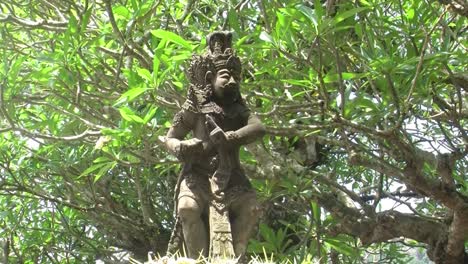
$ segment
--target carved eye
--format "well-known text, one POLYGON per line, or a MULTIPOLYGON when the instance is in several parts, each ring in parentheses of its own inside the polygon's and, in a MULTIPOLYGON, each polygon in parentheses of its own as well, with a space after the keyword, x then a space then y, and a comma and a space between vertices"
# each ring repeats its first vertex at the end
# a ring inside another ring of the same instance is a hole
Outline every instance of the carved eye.
POLYGON ((218 72, 218 76, 219 78, 228 79, 230 78, 230 72, 226 70, 221 70, 218 72))

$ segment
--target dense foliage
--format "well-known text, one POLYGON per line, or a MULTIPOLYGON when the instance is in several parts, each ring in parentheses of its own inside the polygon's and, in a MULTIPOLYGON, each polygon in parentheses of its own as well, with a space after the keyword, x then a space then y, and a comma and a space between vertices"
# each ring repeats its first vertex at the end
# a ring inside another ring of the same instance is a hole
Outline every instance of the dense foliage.
POLYGON ((251 253, 280 261, 348 263, 406 263, 418 253, 412 248, 427 248, 427 257, 438 263, 463 263, 468 238, 467 133, 467 6, 460 1, 361 0, 357 1, 201 0, 172 1, 168 0, 33 0, 25 1, 1 0, 0 5, 0 232, 0 263, 92 263, 98 260, 116 260, 126 252, 143 259, 149 251, 164 252, 173 223, 173 189, 179 169, 177 161, 164 150, 157 138, 166 133, 174 113, 184 100, 187 84, 185 69, 191 54, 203 52, 207 33, 219 29, 235 31, 235 49, 243 61, 242 92, 251 109, 266 123, 268 133, 261 143, 247 146, 240 155, 263 204, 264 212, 258 232, 249 249, 251 253))

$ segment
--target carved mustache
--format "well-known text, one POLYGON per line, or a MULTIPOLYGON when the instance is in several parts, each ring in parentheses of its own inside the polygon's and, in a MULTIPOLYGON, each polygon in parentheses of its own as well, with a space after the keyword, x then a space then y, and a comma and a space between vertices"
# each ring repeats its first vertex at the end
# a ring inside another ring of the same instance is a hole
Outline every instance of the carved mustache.
POLYGON ((228 91, 234 90, 239 88, 239 85, 236 83, 229 83, 223 86, 224 91, 225 90, 229 90, 228 91))

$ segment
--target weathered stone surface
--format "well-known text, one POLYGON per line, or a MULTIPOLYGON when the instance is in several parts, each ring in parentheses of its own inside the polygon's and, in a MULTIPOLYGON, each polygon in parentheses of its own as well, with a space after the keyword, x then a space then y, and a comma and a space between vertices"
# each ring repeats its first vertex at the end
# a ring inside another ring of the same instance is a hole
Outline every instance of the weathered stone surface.
POLYGON ((251 232, 257 221, 258 207, 255 193, 241 167, 239 157, 240 146, 247 144, 263 136, 265 129, 259 119, 251 113, 241 96, 239 88, 241 77, 241 62, 232 49, 232 35, 228 32, 215 32, 207 36, 208 51, 202 55, 193 55, 188 72, 190 81, 186 101, 181 110, 177 113, 165 139, 165 146, 184 164, 177 187, 176 207, 178 220, 169 247, 169 251, 182 250, 180 243, 184 242, 188 257, 197 258, 201 255, 212 259, 223 258, 239 258, 244 255, 251 232), (191 131, 193 138, 184 139, 191 131))

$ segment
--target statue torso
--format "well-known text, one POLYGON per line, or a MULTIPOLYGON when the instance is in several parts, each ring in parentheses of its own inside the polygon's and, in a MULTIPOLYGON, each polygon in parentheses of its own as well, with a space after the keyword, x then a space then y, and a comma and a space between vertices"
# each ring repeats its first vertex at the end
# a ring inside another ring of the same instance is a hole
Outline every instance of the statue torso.
MULTIPOLYGON (((208 154, 208 155, 195 157, 189 164, 184 164, 184 168, 182 172, 185 176, 190 177, 198 178, 203 181, 212 175, 216 170, 218 161, 216 149, 214 147, 208 154)), ((224 114, 216 118, 216 122, 225 132, 234 131, 246 125, 248 114, 248 108, 242 104, 237 103, 229 107, 223 108, 224 114)), ((235 146, 230 149, 230 155, 232 167, 232 175, 229 184, 231 187, 239 185, 250 186, 250 184, 243 172, 240 164, 239 155, 240 146, 235 146)), ((193 137, 203 140, 205 142, 209 142, 209 133, 205 123, 206 121, 205 114, 192 112, 188 118, 191 122, 193 137)))

